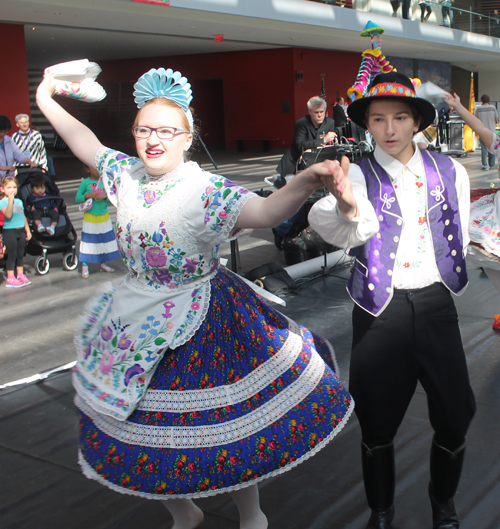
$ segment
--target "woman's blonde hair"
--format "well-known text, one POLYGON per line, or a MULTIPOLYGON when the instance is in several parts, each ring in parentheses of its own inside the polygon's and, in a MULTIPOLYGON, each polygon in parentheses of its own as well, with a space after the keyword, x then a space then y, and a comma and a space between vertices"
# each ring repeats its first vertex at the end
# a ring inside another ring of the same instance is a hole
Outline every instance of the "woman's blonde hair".
POLYGON ((133 125, 135 127, 138 123, 140 115, 143 109, 152 104, 158 104, 178 110, 179 114, 181 115, 182 121, 182 126, 185 130, 192 131, 187 117, 185 113, 179 105, 171 100, 164 97, 159 97, 153 99, 146 102, 142 108, 138 110, 133 125))

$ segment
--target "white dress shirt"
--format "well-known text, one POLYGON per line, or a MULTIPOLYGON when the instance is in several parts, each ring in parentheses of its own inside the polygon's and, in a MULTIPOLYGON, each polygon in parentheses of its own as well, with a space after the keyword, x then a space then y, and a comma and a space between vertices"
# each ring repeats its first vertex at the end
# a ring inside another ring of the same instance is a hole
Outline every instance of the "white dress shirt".
MULTIPOLYGON (((423 288, 435 282, 442 282, 435 260, 432 239, 427 220, 427 189, 422 157, 419 149, 415 147, 415 153, 407 164, 403 164, 377 146, 374 152, 375 160, 386 170, 392 181, 404 221, 393 273, 393 288, 423 288)), ((309 213, 310 226, 319 233, 324 240, 339 247, 346 248, 361 246, 379 231, 379 222, 372 204, 368 199, 365 178, 358 165, 351 164, 348 174, 358 206, 358 216, 349 220, 338 208, 336 199, 330 195, 316 202, 309 213)), ((452 159, 456 169, 456 186, 462 231, 464 252, 469 240, 468 228, 470 209, 470 185, 467 172, 461 164, 452 159)))

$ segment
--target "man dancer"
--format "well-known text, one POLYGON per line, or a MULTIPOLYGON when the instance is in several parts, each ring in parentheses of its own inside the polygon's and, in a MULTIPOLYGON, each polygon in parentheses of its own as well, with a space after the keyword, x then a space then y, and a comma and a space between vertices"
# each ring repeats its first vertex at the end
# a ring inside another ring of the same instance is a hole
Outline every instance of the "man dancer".
POLYGON ((13 134, 12 138, 17 147, 22 151, 30 151, 30 158, 36 166, 40 167, 46 173, 48 169, 47 158, 45 146, 41 133, 30 129, 30 117, 26 114, 19 114, 14 118, 19 131, 13 134))
POLYGON ((412 142, 412 135, 431 124, 435 115, 434 106, 416 96, 411 81, 401 73, 380 74, 374 79, 366 97, 354 101, 348 108, 349 118, 372 134, 377 145, 375 151, 352 166, 344 156, 341 163, 334 162, 332 182, 325 182, 333 195, 316 202, 309 215, 310 224, 325 240, 339 247, 356 247, 356 263, 347 288, 355 303, 353 314, 353 340, 350 373, 350 391, 356 403, 356 411, 362 431, 362 464, 366 495, 372 513, 366 529, 390 529, 394 513, 395 470, 393 441, 419 380, 427 394, 430 421, 435 433, 431 449, 429 492, 432 506, 434 529, 457 529, 459 524, 453 501, 459 482, 464 457, 466 432, 475 411, 475 400, 470 384, 458 323, 457 313, 450 292, 459 296, 468 284, 464 252, 468 243, 469 181, 464 167, 447 156, 418 150, 412 142))

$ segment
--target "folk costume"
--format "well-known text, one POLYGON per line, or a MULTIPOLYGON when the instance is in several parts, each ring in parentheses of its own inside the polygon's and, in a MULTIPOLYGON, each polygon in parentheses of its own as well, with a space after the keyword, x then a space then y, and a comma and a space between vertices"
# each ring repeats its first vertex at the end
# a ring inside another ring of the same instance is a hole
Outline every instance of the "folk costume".
MULTIPOLYGON (((109 199, 117 208, 116 232, 120 251, 129 272, 123 281, 105 286, 89 304, 74 337, 79 357, 74 373, 77 405, 81 412, 80 463, 85 475, 117 491, 151 499, 196 498, 241 489, 266 478, 287 471, 322 449, 343 427, 354 406, 349 394, 338 380, 331 346, 312 332, 291 321, 261 300, 245 282, 220 264, 219 244, 239 235, 234 227, 243 206, 254 194, 220 176, 204 171, 191 161, 160 177, 149 176, 140 160, 110 149, 102 149, 95 160, 109 199)), ((190 86, 180 73, 162 69, 148 71, 135 86, 137 103, 160 96, 176 101, 189 117, 190 86)))
MULTIPOLYGON (((390 529, 394 511, 395 474, 393 441, 419 380, 427 393, 431 426, 435 432, 431 453, 431 478, 429 486, 435 529, 459 528, 453 501, 459 480, 464 454, 466 432, 475 410, 475 402, 469 380, 456 312, 451 294, 460 295, 468 285, 464 250, 468 244, 469 182, 464 167, 444 155, 420 150, 414 146, 414 156, 404 165, 377 146, 374 152, 350 167, 349 176, 357 203, 358 216, 349 220, 340 212, 332 195, 315 203, 309 215, 310 224, 326 241, 341 247, 355 247, 356 256, 354 269, 347 289, 355 304, 353 312, 353 340, 350 373, 350 390, 356 402, 356 411, 362 431, 362 458, 365 489, 372 514, 367 527, 371 529, 390 529)), ((365 128, 365 114, 370 103, 377 98, 407 101, 419 111, 421 131, 434 120, 434 107, 425 100, 416 97, 410 80, 397 72, 375 77, 366 97, 352 102, 348 111, 352 121, 365 128)))
MULTIPOLYGON (((500 294, 500 194, 496 188, 487 188, 485 189, 475 189, 471 191, 470 243, 467 257, 468 265, 482 268, 500 294)), ((500 159, 500 142, 495 134, 493 141, 488 150, 496 159, 500 159)), ((496 330, 500 330, 500 315, 496 315, 492 327, 496 330)))

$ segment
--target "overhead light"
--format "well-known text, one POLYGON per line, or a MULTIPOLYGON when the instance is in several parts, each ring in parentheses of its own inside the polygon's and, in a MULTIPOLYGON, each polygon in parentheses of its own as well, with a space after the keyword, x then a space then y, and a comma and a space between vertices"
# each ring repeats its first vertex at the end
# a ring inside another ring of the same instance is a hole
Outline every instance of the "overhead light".
POLYGON ((31 27, 32 31, 36 30, 36 27, 32 27, 32 29, 31 27))

